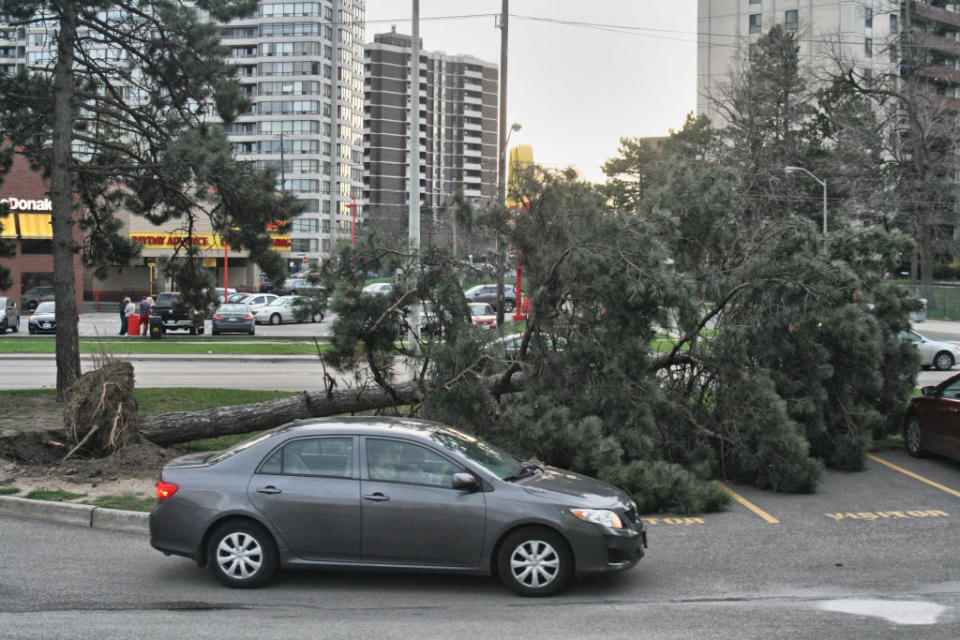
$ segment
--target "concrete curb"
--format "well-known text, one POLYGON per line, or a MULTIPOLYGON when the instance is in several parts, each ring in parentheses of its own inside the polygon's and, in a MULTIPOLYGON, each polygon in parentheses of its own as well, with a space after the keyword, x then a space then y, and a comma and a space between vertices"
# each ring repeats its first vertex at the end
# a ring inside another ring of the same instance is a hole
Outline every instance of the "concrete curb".
POLYGON ((13 496, 0 496, 0 515, 45 521, 69 525, 147 535, 149 534, 149 514, 142 512, 127 511, 98 507, 91 505, 27 499, 13 496))

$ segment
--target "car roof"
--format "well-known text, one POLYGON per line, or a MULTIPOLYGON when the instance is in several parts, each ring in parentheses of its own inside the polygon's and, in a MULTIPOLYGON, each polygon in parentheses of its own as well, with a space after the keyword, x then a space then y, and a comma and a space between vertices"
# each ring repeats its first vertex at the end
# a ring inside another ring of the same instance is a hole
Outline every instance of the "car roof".
POLYGON ((425 438, 436 432, 451 430, 448 426, 441 423, 412 418, 390 417, 353 416, 349 417, 316 418, 297 421, 279 428, 277 434, 289 432, 298 436, 334 434, 347 432, 360 435, 385 436, 405 435, 420 438, 425 438))

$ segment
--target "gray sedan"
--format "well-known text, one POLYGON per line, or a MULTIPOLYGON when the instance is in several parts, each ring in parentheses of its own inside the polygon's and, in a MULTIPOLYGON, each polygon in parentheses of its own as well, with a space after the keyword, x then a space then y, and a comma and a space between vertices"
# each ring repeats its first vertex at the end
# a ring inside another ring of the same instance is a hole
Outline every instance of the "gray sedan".
POLYGON ((220 453, 187 455, 165 465, 157 489, 159 500, 150 517, 151 545, 164 553, 189 556, 229 587, 256 587, 266 582, 278 567, 350 567, 492 574, 523 596, 547 596, 562 590, 574 575, 631 569, 643 555, 646 537, 635 503, 622 490, 585 476, 518 460, 490 445, 442 424, 410 419, 359 417, 307 420, 272 429, 220 453))
POLYGON ((244 333, 251 335, 255 335, 255 323, 253 313, 247 305, 243 304, 222 304, 217 308, 212 317, 212 334, 217 335, 223 333, 235 332, 244 333))

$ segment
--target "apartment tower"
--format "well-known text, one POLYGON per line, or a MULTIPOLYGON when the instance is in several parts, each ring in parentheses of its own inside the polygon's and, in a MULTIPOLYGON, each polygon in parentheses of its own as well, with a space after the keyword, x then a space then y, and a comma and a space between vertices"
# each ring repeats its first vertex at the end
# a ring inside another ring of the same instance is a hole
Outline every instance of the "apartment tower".
MULTIPOLYGON (((420 62, 420 156, 421 230, 422 244, 449 247, 462 256, 481 250, 457 228, 451 204, 458 191, 477 204, 489 201, 496 197, 498 89, 498 66, 472 57, 424 51, 421 47, 420 62)), ((393 32, 378 34, 365 47, 364 136, 364 220, 365 227, 406 237, 408 225, 410 161, 411 37, 393 32)))

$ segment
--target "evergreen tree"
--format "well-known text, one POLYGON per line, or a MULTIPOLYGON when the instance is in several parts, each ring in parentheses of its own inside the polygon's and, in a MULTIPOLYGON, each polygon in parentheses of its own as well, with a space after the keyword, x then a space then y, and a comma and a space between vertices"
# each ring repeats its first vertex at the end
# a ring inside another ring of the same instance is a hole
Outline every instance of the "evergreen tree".
MULTIPOLYGON (((82 3, 29 0, 0 0, 0 12, 15 26, 48 23, 50 61, 13 76, 0 76, 0 127, 50 179, 53 208, 54 283, 57 300, 57 387, 59 397, 79 375, 76 294, 72 269, 74 254, 81 250, 84 263, 94 269, 111 264, 127 264, 138 249, 119 234, 120 224, 113 214, 120 206, 157 224, 176 220, 184 233, 193 234, 200 216, 208 216, 214 229, 232 247, 245 249, 276 280, 282 277, 282 262, 269 248, 267 224, 288 220, 297 210, 292 196, 275 194, 275 176, 234 161, 222 127, 208 122, 208 114, 215 113, 226 124, 246 107, 214 22, 251 15, 258 3, 245 0, 206 0, 194 3, 177 0, 118 1, 82 3), (73 240, 74 214, 84 239, 78 248, 73 240)), ((208 275, 199 265, 197 247, 187 241, 166 268, 192 302, 201 305, 208 275)))

